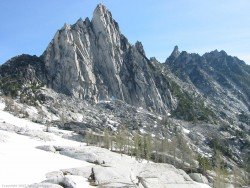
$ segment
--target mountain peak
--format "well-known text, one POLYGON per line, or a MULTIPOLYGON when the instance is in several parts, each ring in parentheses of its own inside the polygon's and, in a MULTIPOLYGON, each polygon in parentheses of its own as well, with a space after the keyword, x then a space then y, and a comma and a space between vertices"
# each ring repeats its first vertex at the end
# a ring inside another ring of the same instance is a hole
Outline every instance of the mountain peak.
POLYGON ((173 53, 172 51, 171 56, 172 56, 176 58, 180 55, 180 52, 178 47, 177 44, 174 48, 173 53))
POLYGON ((106 6, 101 3, 100 3, 96 6, 95 11, 96 9, 105 10, 106 9, 107 11, 107 8, 105 7, 106 6))
POLYGON ((98 4, 94 11, 93 15, 93 19, 95 17, 100 17, 98 18, 109 16, 107 17, 112 17, 111 13, 104 5, 100 3, 101 4, 98 4))
POLYGON ((115 21, 112 17, 112 15, 110 11, 103 5, 102 4, 98 4, 94 11, 92 19, 92 23, 97 26, 102 26, 107 27, 109 25, 114 25, 114 27, 115 27, 119 30, 117 22, 115 22, 115 21))
POLYGON ((228 55, 224 50, 218 51, 217 49, 215 50, 214 50, 210 52, 205 53, 203 56, 205 57, 209 57, 220 58, 228 56, 228 55))
POLYGON ((120 40, 118 36, 120 35, 119 26, 117 22, 112 18, 112 14, 111 13, 104 5, 100 4, 99 3, 94 11, 93 16, 91 21, 93 28, 94 31, 96 35, 100 35, 98 34, 100 33, 111 40, 113 44, 118 44, 120 40))
POLYGON ((177 58, 179 58, 177 57, 181 54, 180 53, 178 46, 176 45, 174 48, 174 49, 171 54, 166 61, 167 62, 172 62, 177 58))

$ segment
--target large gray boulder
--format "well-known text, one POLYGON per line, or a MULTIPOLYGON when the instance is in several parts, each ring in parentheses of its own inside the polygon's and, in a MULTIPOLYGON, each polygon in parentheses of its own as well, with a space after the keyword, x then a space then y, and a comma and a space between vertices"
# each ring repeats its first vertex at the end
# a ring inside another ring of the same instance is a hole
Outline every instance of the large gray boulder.
POLYGON ((197 182, 202 183, 208 184, 208 179, 206 177, 199 173, 190 173, 189 175, 191 179, 197 182))

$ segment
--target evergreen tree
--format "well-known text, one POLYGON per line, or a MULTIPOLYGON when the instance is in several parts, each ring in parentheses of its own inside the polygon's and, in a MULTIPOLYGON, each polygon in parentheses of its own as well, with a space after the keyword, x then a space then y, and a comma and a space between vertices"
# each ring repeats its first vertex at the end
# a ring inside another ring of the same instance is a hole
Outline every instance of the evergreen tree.
POLYGON ((110 135, 108 130, 106 128, 104 131, 104 148, 109 149, 110 147, 110 135))
POLYGON ((159 149, 160 145, 158 140, 155 136, 154 140, 154 144, 155 152, 154 162, 158 163, 159 161, 159 149))
POLYGON ((177 138, 175 135, 172 139, 170 146, 172 146, 170 148, 170 152, 174 159, 174 164, 172 165, 176 166, 176 158, 177 150, 176 152, 177 148, 177 142, 178 144, 177 138))
POLYGON ((119 150, 119 151, 122 155, 122 150, 124 149, 125 141, 124 131, 123 131, 119 129, 116 135, 116 140, 115 138, 116 142, 116 145, 119 150))
POLYGON ((148 135, 144 135, 144 136, 143 140, 144 139, 143 143, 144 147, 144 155, 143 153, 144 158, 148 160, 148 163, 151 158, 152 150, 152 138, 150 134, 148 135))
POLYGON ((90 143, 90 137, 89 132, 85 131, 85 136, 84 140, 86 143, 88 147, 90 143))
POLYGON ((202 174, 204 175, 206 171, 211 169, 210 163, 208 159, 209 158, 203 157, 205 156, 198 155, 197 160, 199 164, 199 169, 200 169, 202 174))
POLYGON ((124 131, 125 141, 126 149, 125 153, 128 155, 131 155, 132 156, 131 148, 130 133, 128 129, 125 129, 124 131))
POLYGON ((137 132, 134 137, 134 152, 137 160, 140 161, 141 161, 143 153, 143 141, 141 137, 137 132))
POLYGON ((67 123, 65 116, 65 113, 63 111, 60 115, 60 119, 63 126, 66 124, 64 123, 67 123))
POLYGON ((225 182, 225 172, 223 171, 222 164, 221 153, 217 150, 215 150, 214 158, 215 162, 215 168, 214 168, 216 175, 214 182, 214 188, 224 188, 226 187, 225 182))
MULTIPOLYGON (((171 147, 169 142, 167 138, 165 136, 164 141, 164 151, 162 151, 166 154, 171 152, 170 151, 171 149, 170 150, 171 147)), ((165 156, 164 160, 165 164, 166 162, 170 163, 169 160, 168 162, 165 156)))

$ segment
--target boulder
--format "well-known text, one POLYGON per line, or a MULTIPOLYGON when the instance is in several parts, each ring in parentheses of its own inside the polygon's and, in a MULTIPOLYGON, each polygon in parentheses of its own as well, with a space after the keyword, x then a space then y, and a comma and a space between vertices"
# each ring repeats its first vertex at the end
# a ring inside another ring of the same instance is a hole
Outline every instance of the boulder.
POLYGON ((56 151, 56 150, 53 146, 49 145, 45 145, 43 146, 37 146, 37 148, 42 150, 55 153, 56 151))
POLYGON ((197 182, 202 183, 208 184, 208 179, 206 177, 199 173, 190 173, 189 175, 191 179, 197 182))
POLYGON ((64 176, 63 172, 61 171, 52 171, 54 172, 50 172, 46 174, 46 178, 48 179, 57 178, 63 178, 64 176))

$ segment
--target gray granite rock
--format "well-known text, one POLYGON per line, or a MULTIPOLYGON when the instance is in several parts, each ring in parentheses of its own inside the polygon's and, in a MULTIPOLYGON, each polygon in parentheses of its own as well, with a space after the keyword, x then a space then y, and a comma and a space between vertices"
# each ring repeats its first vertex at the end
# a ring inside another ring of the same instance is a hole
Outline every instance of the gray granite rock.
POLYGON ((188 174, 192 180, 196 181, 196 182, 208 184, 208 181, 206 177, 199 173, 191 173, 189 174, 188 174))
POLYGON ((139 41, 135 45, 131 45, 125 37, 120 32, 118 24, 112 17, 111 13, 102 5, 98 5, 94 12, 91 22, 88 18, 84 21, 79 19, 74 25, 66 25, 60 30, 56 34, 44 53, 43 56, 48 74, 48 85, 57 91, 80 98, 97 101, 114 99, 120 99, 130 104, 158 111, 163 112, 171 107, 172 100, 170 91, 168 89, 161 87, 161 80, 159 84, 154 77, 155 71, 152 67, 152 64, 146 56, 142 45, 139 41))

